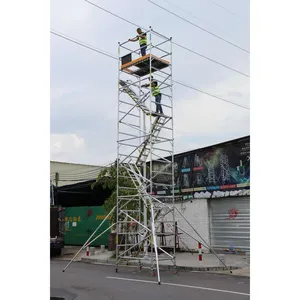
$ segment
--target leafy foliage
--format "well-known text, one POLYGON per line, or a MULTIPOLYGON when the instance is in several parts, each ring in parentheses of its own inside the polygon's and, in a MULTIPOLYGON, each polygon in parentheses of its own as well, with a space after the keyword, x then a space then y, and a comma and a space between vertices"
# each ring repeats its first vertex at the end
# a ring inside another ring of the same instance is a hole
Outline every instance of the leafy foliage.
MULTIPOLYGON (((103 189, 108 189, 112 192, 109 198, 104 202, 104 208, 107 215, 117 204, 117 164, 116 162, 108 168, 102 170, 99 174, 95 182, 92 186, 92 188, 98 185, 102 185, 103 189)), ((123 187, 127 187, 134 188, 129 190, 119 189, 119 196, 135 195, 139 192, 134 185, 133 181, 129 178, 128 179, 128 174, 127 170, 123 167, 119 167, 119 186, 123 187)), ((130 201, 127 205, 123 207, 123 209, 134 210, 138 209, 139 201, 130 201)), ((116 211, 111 214, 111 224, 116 223, 116 211)), ((123 199, 122 205, 126 203, 123 199)), ((124 214, 122 218, 126 217, 124 214)))

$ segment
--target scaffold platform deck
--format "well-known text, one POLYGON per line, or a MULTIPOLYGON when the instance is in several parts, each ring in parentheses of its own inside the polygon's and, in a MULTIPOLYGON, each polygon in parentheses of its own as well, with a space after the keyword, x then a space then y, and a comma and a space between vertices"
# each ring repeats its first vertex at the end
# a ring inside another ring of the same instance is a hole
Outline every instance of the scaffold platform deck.
MULTIPOLYGON (((141 77, 150 74, 150 54, 148 54, 144 56, 131 61, 126 63, 121 66, 121 70, 128 73, 132 75, 135 75, 141 77)), ((156 56, 152 54, 151 55, 151 73, 153 73, 158 70, 161 70, 169 66, 169 62, 156 56)))

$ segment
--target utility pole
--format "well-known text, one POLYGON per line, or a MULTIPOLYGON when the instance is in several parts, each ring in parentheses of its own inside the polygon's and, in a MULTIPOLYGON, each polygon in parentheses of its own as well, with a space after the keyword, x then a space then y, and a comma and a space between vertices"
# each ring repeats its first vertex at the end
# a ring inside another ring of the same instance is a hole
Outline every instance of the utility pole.
POLYGON ((55 174, 55 182, 56 188, 58 186, 59 178, 59 174, 57 171, 55 174))

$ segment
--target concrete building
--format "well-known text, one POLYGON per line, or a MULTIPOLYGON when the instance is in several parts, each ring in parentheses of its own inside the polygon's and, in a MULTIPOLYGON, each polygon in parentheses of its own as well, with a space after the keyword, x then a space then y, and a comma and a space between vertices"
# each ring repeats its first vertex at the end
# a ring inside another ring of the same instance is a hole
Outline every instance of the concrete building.
MULTIPOLYGON (((174 161, 176 166, 175 171, 175 180, 176 186, 175 190, 176 200, 175 204, 178 209, 196 230, 205 241, 214 249, 222 251, 226 250, 235 252, 238 251, 245 252, 250 251, 250 135, 242 138, 203 148, 174 155, 174 161)), ((186 234, 180 235, 179 247, 183 249, 187 247, 194 250, 197 248, 197 242, 186 234)), ((179 227, 199 241, 199 237, 195 232, 180 215, 176 212, 176 218, 179 227)), ((171 193, 167 190, 159 190, 159 186, 156 193, 160 195, 171 193)), ((157 182, 169 182, 168 178, 161 176, 157 182)))

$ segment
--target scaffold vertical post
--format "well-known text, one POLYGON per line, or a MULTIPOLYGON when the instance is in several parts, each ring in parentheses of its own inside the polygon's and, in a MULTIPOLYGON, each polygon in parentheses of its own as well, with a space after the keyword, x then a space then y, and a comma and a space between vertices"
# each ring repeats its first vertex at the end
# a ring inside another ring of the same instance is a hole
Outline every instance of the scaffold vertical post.
POLYGON ((116 270, 123 260, 127 262, 131 260, 138 261, 140 266, 142 261, 150 263, 152 270, 156 269, 157 280, 160 284, 160 272, 159 267, 160 261, 170 260, 175 264, 174 196, 174 162, 173 155, 174 151, 173 118, 171 49, 166 46, 172 40, 156 32, 151 28, 145 32, 148 36, 147 53, 143 56, 137 49, 130 49, 126 42, 119 44, 118 85, 118 138, 117 145, 118 149, 117 170, 117 209, 116 224, 117 231, 116 250, 116 270), (153 92, 152 84, 156 82, 162 99, 160 104, 163 108, 164 113, 157 113, 154 109, 157 104, 153 92), (173 222, 173 230, 169 232, 160 232, 160 225, 166 215, 170 216, 168 222, 173 222), (166 236, 170 243, 159 243, 158 236, 166 236), (162 183, 158 183, 158 177, 164 177, 168 178, 162 183), (162 197, 167 199, 168 206, 162 201, 162 197), (138 226, 127 226, 133 222, 138 226), (142 91, 148 86, 147 93, 142 91), (121 242, 124 236, 125 244, 121 242), (147 251, 150 245, 151 252, 147 251), (151 79, 154 73, 155 79, 151 79))

